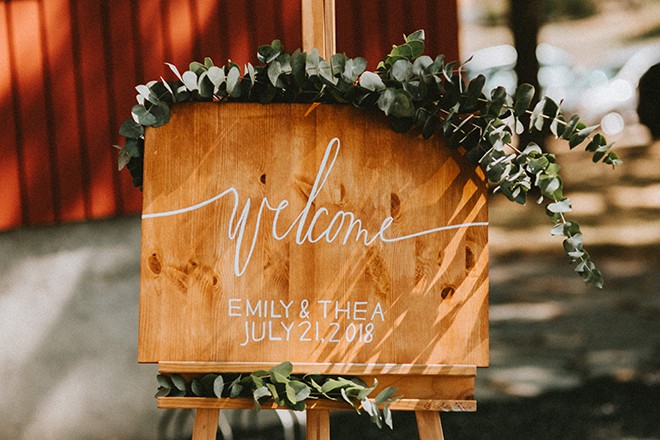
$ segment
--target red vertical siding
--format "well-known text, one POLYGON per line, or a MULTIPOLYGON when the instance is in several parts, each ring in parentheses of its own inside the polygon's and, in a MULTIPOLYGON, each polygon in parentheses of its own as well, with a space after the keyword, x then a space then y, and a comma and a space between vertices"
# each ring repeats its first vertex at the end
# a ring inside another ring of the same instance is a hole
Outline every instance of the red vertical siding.
POLYGON ((26 205, 25 213, 27 217, 25 221, 32 224, 41 223, 49 223, 55 221, 55 208, 53 195, 51 159, 46 124, 47 111, 44 98, 43 82, 44 76, 44 56, 39 32, 33 32, 39 21, 39 8, 36 2, 19 1, 9 4, 7 27, 10 33, 11 73, 11 80, 14 86, 12 91, 16 97, 14 110, 18 135, 16 139, 19 147, 23 171, 26 205), (25 26, 25 23, 33 23, 33 26, 25 26))
MULTIPOLYGON (((171 62, 184 70, 190 61, 210 56, 217 64, 224 64, 230 58, 237 63, 256 62, 256 47, 279 37, 290 51, 299 47, 301 40, 301 5, 299 0, 268 1, 262 0, 118 0, 107 1, 76 0, 0 0, 0 178, 0 230, 26 225, 34 225, 99 218, 140 212, 141 194, 131 186, 129 173, 116 170, 116 151, 109 147, 122 141, 117 132, 120 123, 129 116, 136 94, 134 86, 162 76, 172 77, 164 62, 171 62)), ((414 4, 403 0, 337 0, 337 48, 351 56, 367 56, 370 68, 389 51, 392 43, 401 42, 401 35, 423 27, 427 32, 427 50, 430 54, 445 53, 451 58, 458 57, 456 0, 423 0, 414 4)))
POLYGON ((23 202, 22 197, 23 191, 21 187, 19 151, 17 147, 21 141, 17 135, 16 126, 17 122, 14 115, 14 103, 17 99, 17 93, 13 92, 12 69, 14 65, 10 51, 10 30, 8 26, 9 19, 8 14, 8 6, 0 2, 0 113, 2 120, 2 144, 0 164, 0 175, 2 179, 2 186, 0 202, 0 229, 7 229, 23 222, 24 216, 22 210, 23 202))
POLYGON ((71 28, 71 18, 69 12, 69 0, 50 0, 40 3, 43 10, 43 22, 40 28, 46 43, 46 56, 50 72, 48 82, 42 86, 48 90, 51 100, 48 110, 49 125, 54 129, 54 140, 55 160, 51 164, 55 177, 55 184, 57 191, 56 210, 59 214, 59 221, 73 221, 86 218, 90 212, 86 208, 90 202, 86 189, 86 181, 83 177, 83 170, 80 151, 84 146, 77 121, 77 111, 76 100, 77 90, 74 72, 74 57, 70 34, 61 30, 71 28))

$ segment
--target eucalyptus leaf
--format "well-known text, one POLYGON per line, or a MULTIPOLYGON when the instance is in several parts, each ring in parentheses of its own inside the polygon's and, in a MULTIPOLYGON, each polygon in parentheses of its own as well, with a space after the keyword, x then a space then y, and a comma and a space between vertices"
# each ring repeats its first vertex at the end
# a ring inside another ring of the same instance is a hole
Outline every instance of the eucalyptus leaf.
POLYGON ((219 398, 222 397, 225 385, 223 376, 222 375, 218 375, 213 382, 213 392, 215 396, 219 398))
POLYGON ((378 103, 379 108, 387 115, 398 117, 409 117, 413 116, 415 111, 413 102, 411 98, 410 94, 400 89, 387 88, 380 96, 378 103))
POLYGON ((216 93, 220 86, 225 80, 225 75, 224 70, 217 66, 213 66, 208 69, 207 76, 212 83, 215 87, 216 93))
POLYGON ((186 383, 182 376, 178 374, 171 374, 170 378, 174 387, 180 391, 186 391, 186 383))
POLYGON ((586 127, 581 129, 571 136, 569 140, 569 148, 573 148, 577 146, 583 142, 590 134, 598 128, 598 125, 586 127))
POLYGON ((526 83, 519 85, 515 92, 514 101, 514 108, 513 108, 515 115, 519 117, 525 114, 531 103, 535 93, 535 88, 529 84, 526 83))
POLYGON ((198 90, 197 76, 194 72, 190 71, 185 71, 182 76, 182 80, 187 89, 191 91, 195 91, 198 90))
POLYGON ((550 212, 555 213, 566 213, 572 211, 572 207, 570 199, 567 198, 560 201, 549 204, 547 208, 550 212))
POLYGON ((391 74, 394 79, 399 82, 405 82, 413 74, 412 69, 413 71, 413 64, 408 60, 403 59, 395 62, 392 67, 391 74))
POLYGON ((397 388, 393 387, 387 387, 378 394, 374 400, 376 404, 380 404, 384 403, 393 397, 397 390, 397 388))
POLYGON ((255 400, 258 400, 264 397, 269 397, 272 395, 270 391, 266 386, 261 386, 253 391, 253 396, 255 400))
POLYGON ((380 76, 372 72, 365 71, 359 78, 359 85, 365 89, 372 91, 380 91, 385 90, 386 87, 380 76))
POLYGON ((139 123, 143 126, 149 126, 153 125, 157 122, 157 118, 142 105, 136 105, 132 108, 132 112, 137 118, 139 123))
POLYGON ((160 387, 154 396, 156 398, 162 397, 166 397, 170 395, 171 389, 170 388, 160 387))
POLYGON ((240 70, 236 67, 232 67, 229 71, 227 75, 227 92, 230 96, 235 97, 240 96, 240 89, 238 86, 240 79, 240 70))
POLYGON ((130 119, 123 122, 120 128, 119 133, 123 136, 127 138, 138 138, 144 135, 144 129, 143 125, 131 119, 130 119))

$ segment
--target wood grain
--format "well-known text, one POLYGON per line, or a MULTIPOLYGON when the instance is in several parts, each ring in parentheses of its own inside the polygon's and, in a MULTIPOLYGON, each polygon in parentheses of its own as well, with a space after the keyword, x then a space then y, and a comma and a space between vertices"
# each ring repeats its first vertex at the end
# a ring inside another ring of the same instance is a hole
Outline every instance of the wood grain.
MULTIPOLYGON (((331 223, 341 213, 351 213, 373 237, 389 216, 392 220, 383 237, 400 237, 442 226, 487 221, 486 186, 482 175, 455 150, 448 149, 439 139, 424 140, 413 134, 395 134, 382 116, 345 106, 321 105, 304 118, 307 104, 205 104, 175 105, 170 123, 146 133, 143 213, 148 216, 198 204, 234 187, 238 198, 235 225, 249 199, 245 229, 246 242, 258 231, 251 257, 241 277, 235 271, 236 240, 227 239, 235 203, 232 195, 183 214, 143 219, 139 341, 140 362, 271 363, 344 364, 369 365, 488 365, 488 326, 487 227, 460 227, 395 242, 375 241, 369 246, 355 241, 356 225, 345 245, 338 240, 313 243, 295 238, 298 229, 304 234, 314 216, 318 217, 310 236, 317 239, 324 230, 347 232, 349 221, 331 223), (328 145, 334 137, 341 143, 334 163, 320 186, 318 176, 328 145), (265 209, 257 226, 257 213, 264 198, 280 211, 265 209), (300 214, 308 207, 308 217, 300 222, 300 214), (251 340, 246 342, 246 322, 251 340), (271 231, 277 215, 275 236, 271 231)), ((245 243, 238 254, 240 265, 246 261, 250 249, 245 243)))
POLYGON ((443 440, 444 438, 443 432, 439 415, 435 412, 423 411, 416 411, 416 417, 420 440, 443 440))
MULTIPOLYGON (((225 409, 254 409, 254 400, 250 398, 222 398, 176 397, 161 397, 156 400, 159 409, 170 409, 183 408, 188 409, 207 408, 220 410, 225 409)), ((391 410, 412 411, 425 411, 432 412, 437 418, 437 412, 476 412, 476 402, 472 400, 461 401, 455 400, 444 400, 410 399, 404 398, 393 402, 390 406, 391 410)), ((342 401, 320 399, 306 401, 306 410, 343 410, 354 411, 353 407, 342 401)), ((260 403, 262 409, 286 409, 270 401, 266 400, 260 403)))
POLYGON ((192 436, 193 440, 215 440, 217 433, 219 414, 219 409, 211 408, 197 408, 194 421, 193 434, 192 436))

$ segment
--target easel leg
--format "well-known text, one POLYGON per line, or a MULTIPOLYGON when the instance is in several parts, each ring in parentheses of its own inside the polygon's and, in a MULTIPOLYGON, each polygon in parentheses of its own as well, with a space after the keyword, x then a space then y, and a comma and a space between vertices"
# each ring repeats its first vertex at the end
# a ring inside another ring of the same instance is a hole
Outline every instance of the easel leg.
POLYGON ((306 413, 307 420, 306 421, 306 440, 330 440, 330 433, 329 410, 307 410, 306 413))
POLYGON ((420 440, 444 440, 439 412, 427 411, 416 411, 416 417, 419 435, 420 440))
POLYGON ((198 408, 196 411, 192 439, 195 440, 215 440, 218 427, 219 413, 219 409, 198 408))

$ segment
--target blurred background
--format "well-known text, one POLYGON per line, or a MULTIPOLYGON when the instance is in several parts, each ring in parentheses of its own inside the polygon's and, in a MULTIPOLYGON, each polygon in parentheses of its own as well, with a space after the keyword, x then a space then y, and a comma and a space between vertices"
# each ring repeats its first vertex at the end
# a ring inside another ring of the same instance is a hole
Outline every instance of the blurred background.
MULTIPOLYGON (((4 380, 0 402, 0 439, 190 439, 192 416, 190 411, 155 410, 156 367, 136 362, 141 197, 126 173, 116 172, 117 129, 130 113, 136 85, 168 74, 164 61, 185 68, 190 61, 210 56, 218 63, 255 61, 255 47, 279 37, 290 50, 300 46, 300 2, 130 0, 1 0, 0 5, 0 222, 0 377, 4 380)), ((477 373, 478 412, 443 414, 445 434, 448 439, 660 439, 660 203, 660 145, 649 126, 658 125, 658 73, 641 97, 647 116, 640 124, 640 77, 660 61, 660 3, 656 0, 482 0, 405 1, 337 0, 338 51, 367 57, 371 69, 404 34, 423 27, 427 34, 427 53, 467 61, 469 75, 488 73, 490 84, 514 89, 518 80, 531 82, 589 123, 599 123, 609 140, 615 140, 625 165, 615 170, 591 162, 588 154, 546 140, 546 148, 556 153, 567 177, 565 186, 585 235, 585 245, 605 274, 605 289, 588 288, 573 274, 541 208, 514 206, 493 196, 490 207, 491 367, 477 373)), ((304 438, 304 414, 284 412, 223 411, 219 439, 304 438)), ((333 439, 372 438, 415 439, 415 422, 412 414, 396 413, 394 431, 380 431, 351 412, 333 413, 333 439)))

